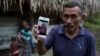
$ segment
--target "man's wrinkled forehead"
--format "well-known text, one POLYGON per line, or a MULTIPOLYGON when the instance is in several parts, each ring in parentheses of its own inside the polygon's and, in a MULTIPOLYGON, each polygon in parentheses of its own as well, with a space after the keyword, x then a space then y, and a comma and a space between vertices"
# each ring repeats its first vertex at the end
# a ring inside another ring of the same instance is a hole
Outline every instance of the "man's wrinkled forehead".
POLYGON ((63 14, 78 14, 76 13, 81 14, 81 9, 77 6, 70 8, 65 7, 63 10, 63 14))

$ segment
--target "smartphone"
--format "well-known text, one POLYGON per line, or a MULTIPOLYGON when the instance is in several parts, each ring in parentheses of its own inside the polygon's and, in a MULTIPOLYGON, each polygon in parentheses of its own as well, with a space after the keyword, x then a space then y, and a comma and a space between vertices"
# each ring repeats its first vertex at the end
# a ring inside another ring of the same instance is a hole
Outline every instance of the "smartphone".
POLYGON ((38 25, 39 35, 37 36, 44 38, 46 38, 47 34, 48 27, 49 23, 49 18, 40 16, 38 20, 38 25))

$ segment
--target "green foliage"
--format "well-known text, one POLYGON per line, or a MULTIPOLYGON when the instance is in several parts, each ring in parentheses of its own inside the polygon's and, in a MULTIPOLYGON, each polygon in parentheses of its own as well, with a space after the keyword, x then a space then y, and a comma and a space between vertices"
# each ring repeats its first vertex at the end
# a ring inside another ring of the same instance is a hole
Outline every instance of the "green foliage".
POLYGON ((96 23, 100 25, 100 14, 95 17, 96 21, 96 23))
POLYGON ((100 28, 100 13, 99 15, 93 16, 92 15, 93 20, 89 19, 88 21, 87 17, 85 21, 84 20, 84 25, 82 25, 86 27, 86 28, 99 30, 100 28))
POLYGON ((84 22, 84 25, 86 28, 99 30, 100 29, 100 25, 99 24, 95 24, 87 22, 84 22))

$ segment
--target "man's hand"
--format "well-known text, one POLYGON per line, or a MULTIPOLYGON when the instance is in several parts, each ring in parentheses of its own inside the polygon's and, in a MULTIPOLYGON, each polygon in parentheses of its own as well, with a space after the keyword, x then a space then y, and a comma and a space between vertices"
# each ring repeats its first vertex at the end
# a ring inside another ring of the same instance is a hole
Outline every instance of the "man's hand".
POLYGON ((33 26, 34 28, 34 33, 33 33, 36 39, 36 40, 41 41, 45 40, 43 39, 45 38, 39 37, 39 32, 37 27, 39 26, 35 25, 33 26))
POLYGON ((38 42, 37 45, 39 55, 42 55, 46 53, 47 51, 46 47, 45 49, 44 38, 39 37, 39 32, 37 27, 39 26, 35 25, 33 26, 34 28, 34 33, 33 33, 38 42))

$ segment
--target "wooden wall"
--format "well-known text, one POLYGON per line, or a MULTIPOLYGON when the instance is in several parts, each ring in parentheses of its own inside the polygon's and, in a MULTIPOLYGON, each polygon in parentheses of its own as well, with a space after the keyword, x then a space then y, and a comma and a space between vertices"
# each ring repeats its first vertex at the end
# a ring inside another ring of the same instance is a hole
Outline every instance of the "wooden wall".
POLYGON ((16 37, 17 36, 17 32, 19 24, 20 17, 0 17, 0 50, 3 49, 9 48, 8 47, 10 43, 10 39, 13 37, 16 37))

